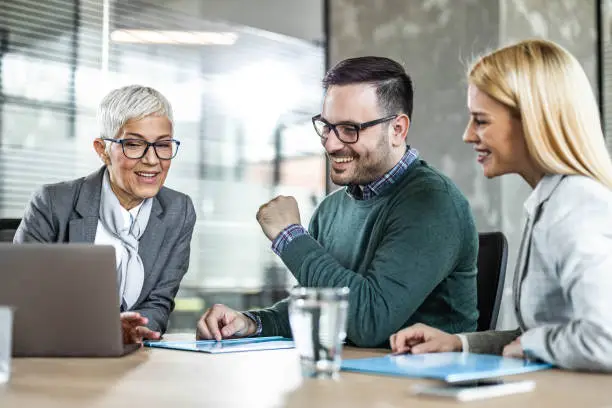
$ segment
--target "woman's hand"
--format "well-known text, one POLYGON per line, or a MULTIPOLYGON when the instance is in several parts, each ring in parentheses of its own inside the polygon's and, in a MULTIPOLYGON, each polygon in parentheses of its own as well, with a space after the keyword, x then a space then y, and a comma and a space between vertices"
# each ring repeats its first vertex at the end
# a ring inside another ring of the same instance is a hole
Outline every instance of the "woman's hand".
POLYGON ((161 337, 160 333, 153 331, 146 327, 148 319, 137 312, 122 312, 120 315, 123 338, 123 344, 142 344, 143 340, 156 340, 161 337))
POLYGON ((523 349, 521 344, 520 337, 519 337, 504 347, 502 355, 505 357, 524 359, 525 357, 523 349))

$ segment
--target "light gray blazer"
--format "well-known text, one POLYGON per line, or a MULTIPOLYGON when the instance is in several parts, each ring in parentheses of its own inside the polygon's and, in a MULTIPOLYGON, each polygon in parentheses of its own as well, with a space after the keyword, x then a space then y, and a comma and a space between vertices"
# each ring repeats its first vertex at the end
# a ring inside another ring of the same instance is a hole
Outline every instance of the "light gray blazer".
MULTIPOLYGON (((144 265, 145 276, 140 296, 131 310, 138 311, 149 319, 149 329, 165 332, 169 315, 174 307, 174 299, 182 279, 188 268, 190 252, 190 243, 196 219, 195 209, 191 200, 187 195, 162 186, 158 194, 154 197, 149 221, 139 244, 139 252, 144 265)), ((14 238, 14 243, 37 242, 66 243, 94 243, 98 221, 102 182, 105 166, 89 176, 70 181, 44 186, 34 194, 26 208, 24 216, 14 238)))
POLYGON ((603 185, 587 177, 575 176, 548 175, 541 180, 525 203, 527 221, 519 254, 513 287, 514 307, 520 327, 517 331, 471 333, 466 335, 469 351, 484 353, 501 353, 503 347, 519 335, 526 354, 568 369, 612 371, 612 191, 603 185))

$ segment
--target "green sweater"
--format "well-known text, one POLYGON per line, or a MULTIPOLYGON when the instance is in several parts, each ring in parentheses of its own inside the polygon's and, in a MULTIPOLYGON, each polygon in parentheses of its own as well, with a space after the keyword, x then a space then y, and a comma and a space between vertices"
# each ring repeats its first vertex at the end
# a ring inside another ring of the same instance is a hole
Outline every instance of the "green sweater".
MULTIPOLYGON (((415 160, 395 184, 369 200, 355 200, 343 189, 330 194, 319 206, 312 217, 308 235, 297 237, 286 246, 280 257, 301 285, 307 287, 340 287, 350 287, 347 338, 350 343, 363 347, 388 347, 388 337, 400 329, 419 322, 453 333, 475 331, 478 317, 476 283, 478 236, 468 202, 452 181, 421 160, 415 160)), ((269 308, 255 311, 262 319, 263 335, 279 335, 291 337, 288 315, 288 300, 286 299, 269 308)))

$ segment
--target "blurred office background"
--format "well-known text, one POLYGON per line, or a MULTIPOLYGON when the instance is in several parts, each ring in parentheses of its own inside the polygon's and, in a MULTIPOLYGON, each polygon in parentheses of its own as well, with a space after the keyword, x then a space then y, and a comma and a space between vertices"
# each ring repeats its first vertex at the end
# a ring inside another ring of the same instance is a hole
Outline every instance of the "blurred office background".
POLYGON ((0 5, 0 218, 19 218, 33 191, 41 184, 76 178, 93 172, 101 165, 92 148, 92 140, 98 136, 95 115, 100 98, 111 89, 132 83, 154 86, 170 99, 175 113, 175 137, 182 142, 177 158, 173 162, 166 185, 191 195, 199 217, 193 237, 190 269, 183 282, 171 324, 173 330, 192 328, 203 308, 217 301, 239 308, 262 306, 284 296, 285 287, 292 284, 290 276, 270 248, 254 217, 258 207, 277 194, 296 195, 306 223, 315 205, 325 194, 325 163, 319 139, 312 130, 311 116, 319 110, 322 96, 320 80, 324 70, 322 7, 320 2, 197 0, 1 0, 0 5))
MULTIPOLYGON (((451 176, 470 199, 480 231, 502 230, 509 238, 510 248, 507 282, 511 282, 521 226, 522 204, 530 189, 516 176, 486 181, 471 149, 460 141, 466 122, 465 68, 474 55, 512 41, 537 36, 557 41, 576 55, 583 65, 601 102, 605 130, 612 148, 612 48, 610 44, 612 0, 168 0, 0 0, 0 218, 19 218, 32 192, 42 184, 79 177, 94 171, 100 164, 91 147, 97 132, 95 113, 99 100, 109 90, 132 82, 155 87, 169 98, 175 110, 175 137, 182 142, 166 184, 192 196, 199 217, 192 243, 191 268, 183 281, 170 326, 172 331, 191 329, 204 308, 220 301, 238 309, 265 306, 283 297, 294 281, 270 249, 254 218, 259 205, 278 194, 296 195, 306 224, 315 206, 332 187, 327 181, 323 151, 309 118, 320 111, 322 96, 320 80, 327 66, 347 57, 371 54, 387 56, 402 61, 415 82, 415 111, 409 139, 426 160, 451 176)), ((510 308, 503 308, 499 327, 514 326, 510 308)))

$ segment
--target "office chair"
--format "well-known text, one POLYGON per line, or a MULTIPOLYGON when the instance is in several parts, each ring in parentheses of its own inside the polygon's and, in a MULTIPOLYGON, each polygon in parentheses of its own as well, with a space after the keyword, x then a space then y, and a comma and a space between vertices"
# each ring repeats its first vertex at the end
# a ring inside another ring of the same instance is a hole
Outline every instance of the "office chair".
POLYGON ((15 233, 22 219, 10 219, 0 219, 0 242, 12 242, 15 233))
POLYGON ((508 244, 505 236, 500 232, 492 232, 488 233, 479 233, 479 240, 478 269, 477 278, 478 308, 479 312, 478 331, 490 330, 495 329, 499 312, 503 292, 507 261, 508 244))

